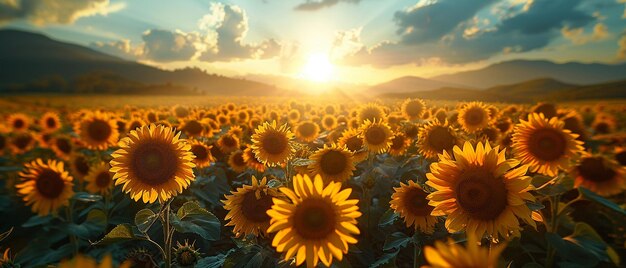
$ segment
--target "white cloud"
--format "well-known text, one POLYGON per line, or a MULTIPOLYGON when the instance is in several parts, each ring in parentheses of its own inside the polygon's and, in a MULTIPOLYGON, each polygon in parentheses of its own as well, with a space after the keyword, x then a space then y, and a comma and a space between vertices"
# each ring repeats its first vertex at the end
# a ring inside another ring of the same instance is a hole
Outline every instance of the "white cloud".
POLYGON ((24 19, 36 25, 57 24, 70 24, 82 17, 87 17, 97 15, 106 15, 110 13, 118 11, 126 7, 125 3, 119 3, 113 4, 108 0, 96 0, 92 1, 80 0, 2 0, 0 3, 0 22, 6 22, 18 19, 24 19))
POLYGON ((608 29, 606 25, 602 23, 597 23, 593 28, 592 32, 588 34, 584 33, 584 28, 575 28, 571 29, 568 27, 563 27, 561 30, 563 37, 569 40, 574 44, 579 45, 585 44, 591 42, 595 42, 607 39, 610 35, 608 29))

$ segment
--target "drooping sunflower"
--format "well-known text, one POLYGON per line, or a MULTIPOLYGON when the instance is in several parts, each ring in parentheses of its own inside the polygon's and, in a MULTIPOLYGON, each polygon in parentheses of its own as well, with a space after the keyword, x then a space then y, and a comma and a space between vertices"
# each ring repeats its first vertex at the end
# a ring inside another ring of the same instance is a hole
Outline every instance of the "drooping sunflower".
POLYGON ((295 151, 292 142, 294 135, 289 129, 287 125, 277 126, 276 120, 271 123, 267 122, 257 128, 252 136, 252 148, 257 159, 268 166, 277 166, 289 160, 295 151))
POLYGON ((58 130, 62 127, 61 122, 61 121, 58 114, 54 112, 45 112, 41 117, 39 122, 42 132, 46 133, 50 133, 54 132, 58 130))
POLYGON ((277 198, 273 198, 274 204, 267 213, 271 218, 268 233, 277 232, 272 242, 272 246, 276 247, 277 252, 286 252, 284 259, 288 260, 295 256, 296 265, 300 265, 306 261, 307 267, 311 268, 317 266, 320 260, 326 267, 331 265, 333 257, 341 261, 344 255, 348 250, 348 244, 354 244, 358 242, 354 235, 360 234, 356 219, 362 215, 358 210, 358 199, 348 199, 351 193, 351 188, 341 190, 341 182, 331 182, 326 185, 320 175, 316 175, 312 181, 307 175, 298 175, 293 178, 293 190, 282 186, 279 190, 288 197, 291 202, 287 202, 277 198))
POLYGON ((487 106, 480 102, 472 102, 467 104, 459 111, 458 118, 458 122, 461 126, 466 132, 471 133, 475 132, 488 126, 490 119, 490 114, 487 106))
POLYGON ((449 126, 448 122, 441 122, 437 120, 434 120, 420 127, 417 141, 419 152, 425 157, 429 159, 436 159, 438 154, 445 152, 451 153, 454 146, 459 145, 461 141, 457 134, 456 130, 449 126))
POLYGON ((70 169, 73 176, 74 177, 80 180, 82 180, 88 173, 90 169, 89 163, 86 157, 82 154, 77 153, 73 153, 70 160, 70 169))
POLYGON ((376 104, 372 103, 367 103, 369 104, 364 105, 358 110, 358 114, 357 118, 359 123, 362 123, 367 120, 372 121, 383 121, 387 118, 386 117, 385 113, 382 107, 376 104))
POLYGON ((493 148, 489 143, 479 143, 474 147, 467 141, 462 149, 455 145, 452 155, 444 151, 439 157, 439 162, 431 164, 430 168, 431 172, 426 175, 429 180, 425 183, 437 190, 428 195, 429 205, 434 206, 431 215, 436 216, 448 215, 445 226, 450 232, 464 231, 482 238, 484 234, 495 237, 507 237, 518 234, 520 228, 518 218, 536 227, 531 210, 526 206, 526 201, 535 201, 534 196, 528 191, 533 189, 531 182, 532 178, 525 175, 528 169, 527 165, 518 166, 520 162, 514 159, 506 159, 505 152, 497 147, 493 148))
POLYGON ((270 217, 267 213, 274 203, 273 198, 280 198, 282 195, 274 188, 270 188, 267 184, 267 179, 264 177, 260 182, 252 175, 252 184, 244 186, 232 191, 230 195, 225 195, 226 200, 223 199, 224 207, 228 212, 225 218, 227 222, 224 226, 233 226, 233 232, 236 237, 251 235, 258 236, 260 235, 265 236, 267 230, 270 225, 270 217))
POLYGON ((334 144, 330 146, 325 145, 310 156, 310 158, 313 162, 309 167, 311 174, 318 174, 328 181, 343 182, 351 177, 355 168, 352 157, 352 154, 345 145, 341 146, 334 144))
POLYGON ((58 157, 64 160, 68 160, 72 154, 74 145, 71 138, 69 136, 62 135, 54 137, 50 143, 50 147, 56 155, 58 157))
POLYGON ((576 187, 584 187, 603 196, 608 196, 621 193, 626 187, 626 170, 615 161, 600 155, 592 155, 585 153, 578 161, 578 162, 571 170, 571 175, 575 178, 574 185, 576 187))
POLYGON ((359 131, 356 129, 348 129, 343 132, 341 137, 338 141, 338 145, 342 146, 346 146, 347 149, 351 152, 353 157, 353 161, 356 163, 360 162, 364 160, 368 157, 368 153, 364 145, 363 140, 359 136, 359 131))
POLYGON ((24 131, 28 129, 30 125, 32 120, 28 115, 21 113, 17 113, 9 115, 7 119, 8 125, 13 131, 24 131))
POLYGON ((247 146, 243 151, 243 159, 246 164, 249 168, 253 169, 259 172, 263 172, 266 170, 266 166, 261 162, 257 159, 251 147, 247 146))
POLYGON ((403 133, 399 132, 394 134, 394 136, 391 140, 391 144, 389 149, 389 153, 394 156, 399 156, 404 154, 411 143, 411 140, 403 133))
POLYGON ((190 151, 195 155, 194 162, 197 168, 203 168, 212 165, 210 164, 215 162, 215 158, 211 155, 211 147, 197 140, 190 140, 189 143, 191 147, 190 151))
POLYGON ((109 147, 115 145, 119 137, 119 133, 115 122, 108 113, 103 113, 98 111, 87 114, 79 121, 75 124, 74 129, 84 143, 87 148, 94 150, 105 150, 109 147))
POLYGON ((402 113, 406 119, 411 120, 413 120, 420 119, 426 110, 426 105, 423 100, 419 99, 408 99, 403 102, 403 103, 401 107, 402 113))
POLYGON ((403 218, 407 227, 410 227, 414 225, 414 228, 425 233, 433 233, 435 224, 437 223, 437 217, 430 215, 434 207, 428 205, 427 194, 420 186, 410 179, 408 184, 400 183, 400 187, 394 187, 394 192, 391 198, 390 207, 403 218))
POLYGON ((73 179, 64 168, 64 164, 55 160, 49 160, 46 162, 39 158, 24 165, 25 169, 19 173, 22 182, 16 185, 18 193, 23 196, 23 200, 31 207, 32 211, 42 216, 44 216, 56 211, 58 208, 69 204, 69 199, 74 195, 73 186, 73 179))
POLYGON ((112 154, 111 167, 110 171, 115 173, 113 177, 116 185, 124 184, 122 190, 127 193, 136 201, 141 199, 145 203, 152 203, 158 200, 163 202, 180 193, 190 185, 195 178, 192 169, 195 165, 193 161, 195 155, 190 151, 191 147, 184 139, 180 139, 180 133, 169 127, 151 125, 145 126, 133 131, 119 142, 119 149, 112 154))
POLYGON ((376 153, 383 153, 387 151, 391 145, 391 141, 393 137, 393 134, 389 126, 385 123, 381 121, 372 121, 366 120, 360 129, 360 135, 366 148, 371 152, 376 153))
POLYGON ((247 165, 246 161, 244 159, 243 151, 241 150, 236 150, 231 153, 228 159, 228 163, 232 170, 238 173, 244 172, 248 166, 247 165))
POLYGON ((113 174, 109 171, 110 167, 107 163, 102 162, 90 168, 90 170, 85 178, 84 178, 87 183, 86 190, 94 194, 98 194, 104 195, 110 192, 110 191, 113 186, 113 174))
POLYGON ((315 123, 311 121, 302 121, 296 126, 295 131, 295 136, 299 139, 305 142, 310 142, 314 141, 317 137, 319 133, 320 129, 318 125, 315 123))
POLYGON ((519 124, 516 125, 512 139, 512 143, 513 152, 522 163, 530 165, 530 171, 550 176, 555 176, 559 169, 566 169, 570 166, 570 161, 578 155, 583 149, 581 141, 576 140, 577 135, 564 128, 564 123, 555 117, 548 119, 542 114, 533 113, 529 115, 528 121, 521 120, 519 124))
POLYGON ((461 246, 450 239, 447 243, 440 241, 436 241, 434 247, 430 246, 426 246, 424 249, 424 255, 429 264, 425 267, 440 268, 476 267, 487 268, 493 268, 498 267, 498 259, 501 252, 506 248, 506 244, 502 243, 491 247, 491 249, 479 246, 479 239, 474 235, 467 234, 467 242, 465 247, 461 246))

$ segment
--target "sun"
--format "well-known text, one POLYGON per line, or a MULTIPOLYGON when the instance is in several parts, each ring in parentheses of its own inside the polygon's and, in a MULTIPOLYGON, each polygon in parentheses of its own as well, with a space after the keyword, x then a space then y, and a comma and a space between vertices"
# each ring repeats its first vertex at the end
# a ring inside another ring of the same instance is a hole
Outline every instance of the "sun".
POLYGON ((302 70, 301 75, 303 78, 311 81, 323 83, 324 82, 329 82, 333 77, 334 66, 330 61, 328 55, 324 53, 314 53, 309 56, 307 61, 302 70))

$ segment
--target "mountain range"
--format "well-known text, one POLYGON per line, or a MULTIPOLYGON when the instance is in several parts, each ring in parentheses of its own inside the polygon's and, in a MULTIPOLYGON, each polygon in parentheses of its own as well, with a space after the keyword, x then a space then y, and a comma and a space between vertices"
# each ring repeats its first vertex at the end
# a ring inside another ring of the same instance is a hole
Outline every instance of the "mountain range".
MULTIPOLYGON (((239 77, 228 77, 207 73, 199 69, 191 68, 170 71, 113 56, 79 45, 58 41, 41 34, 17 30, 5 29, 0 31, 0 93, 58 92, 67 93, 111 93, 194 94, 244 96, 267 96, 308 94, 321 85, 295 78, 266 75, 251 75, 239 77)), ((407 76, 369 87, 362 85, 339 83, 328 85, 327 92, 353 95, 395 97, 407 96, 445 99, 499 101, 532 101, 540 98, 560 96, 580 98, 595 98, 599 96, 622 97, 626 78, 626 64, 615 64, 557 63, 546 61, 513 60, 494 64, 481 69, 427 78, 407 76), (591 89, 602 91, 592 94, 591 89)))

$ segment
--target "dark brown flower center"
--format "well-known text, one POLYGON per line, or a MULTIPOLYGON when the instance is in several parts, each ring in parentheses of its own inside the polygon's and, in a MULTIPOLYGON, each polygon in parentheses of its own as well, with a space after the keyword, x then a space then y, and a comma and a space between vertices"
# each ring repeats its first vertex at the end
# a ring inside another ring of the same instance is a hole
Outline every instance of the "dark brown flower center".
POLYGON ((615 170, 608 166, 602 157, 588 157, 583 159, 577 167, 579 174, 586 180, 600 182, 608 181, 614 178, 616 174, 615 170))
POLYGON ((307 138, 312 136, 316 134, 316 129, 314 123, 307 122, 302 124, 298 127, 298 133, 299 131, 300 135, 307 138))
POLYGON ((606 134, 610 133, 610 126, 608 123, 604 122, 599 122, 595 124, 594 127, 595 132, 599 134, 606 134))
MULTIPOLYGON (((621 152, 620 152, 615 155, 615 159, 621 164, 619 165, 626 166, 626 150, 621 152)), ((0 148, 4 147, 0 145, 0 148)))
POLYGON ((545 114, 543 115, 547 118, 551 118, 557 115, 557 111, 555 106, 553 104, 547 103, 544 103, 540 104, 533 109, 533 112, 536 113, 545 114))
POLYGON ((79 175, 85 175, 87 174, 89 170, 89 166, 87 161, 84 156, 79 156, 75 158, 73 163, 74 163, 75 170, 81 174, 79 175))
POLYGON ((151 141, 137 144, 136 147, 129 155, 131 170, 138 179, 142 182, 149 185, 159 185, 165 183, 174 178, 180 165, 180 160, 176 151, 171 144, 159 141, 151 141))
POLYGON ((567 142, 563 134, 558 131, 554 129, 550 129, 544 128, 545 129, 540 129, 531 134, 528 145, 529 147, 528 149, 531 154, 537 158, 544 161, 553 161, 558 159, 564 155, 566 151, 567 147, 567 142))
POLYGON ((423 112, 425 107, 420 102, 416 101, 412 101, 408 103, 407 104, 405 110, 406 113, 411 117, 417 117, 423 112))
POLYGON ((286 137, 282 133, 275 131, 268 131, 262 141, 263 145, 263 149, 270 154, 280 154, 286 151, 288 145, 288 141, 286 137))
POLYGON ((256 223, 261 223, 270 221, 270 216, 266 212, 271 208, 273 204, 272 197, 264 192, 260 191, 260 199, 256 199, 255 191, 248 191, 244 196, 242 206, 242 212, 245 217, 249 220, 256 223))
POLYGON ((330 175, 336 175, 341 173, 345 171, 348 163, 348 159, 341 151, 331 150, 326 152, 321 156, 320 161, 320 167, 323 173, 330 175))
POLYGON ((380 127, 376 126, 372 126, 366 130, 365 137, 368 143, 374 145, 378 145, 384 142, 387 136, 386 135, 385 131, 380 127))
POLYGON ((112 133, 112 129, 110 125, 107 121, 97 119, 92 122, 90 122, 87 126, 87 133, 91 139, 92 139, 98 142, 103 142, 110 138, 109 137, 112 133))
POLYGON ((209 153, 206 147, 202 145, 196 144, 194 145, 192 145, 190 151, 194 154, 196 158, 195 159, 200 161, 205 160, 208 158, 209 153))
POLYGON ((154 123, 158 121, 158 118, 156 114, 152 112, 151 112, 147 114, 147 118, 150 123, 154 123))
POLYGON ((221 137, 221 142, 224 147, 229 148, 237 147, 238 146, 238 142, 236 138, 232 135, 228 135, 228 134, 221 137))
POLYGON ((485 119, 486 119, 484 115, 483 110, 480 108, 469 108, 464 115, 465 123, 470 126, 476 126, 482 124, 485 119))
POLYGON ((50 128, 55 128, 57 126, 57 122, 54 118, 50 117, 48 118, 47 118, 45 122, 47 127, 50 128))
POLYGON ((64 138, 59 138, 55 140, 55 144, 58 149, 65 154, 69 154, 72 150, 72 145, 70 141, 68 139, 64 138))
POLYGON ((422 190, 414 187, 412 187, 405 193, 404 200, 404 205, 409 212, 414 215, 419 216, 429 216, 434 207, 428 205, 428 201, 426 198, 428 194, 422 190))
POLYGON ((446 151, 450 151, 456 143, 456 137, 451 134, 449 128, 440 126, 434 126, 428 134, 428 144, 433 148, 439 153, 446 151))
POLYGON ((337 220, 337 216, 335 210, 329 200, 318 198, 309 198, 298 204, 293 215, 294 229, 302 238, 312 240, 323 239, 335 232, 335 225, 337 220))
POLYGON ((33 139, 33 137, 29 134, 20 134, 13 139, 13 145, 19 149, 21 150, 25 149, 32 143, 33 139))
POLYGON ((238 151, 234 153, 232 157, 233 161, 236 166, 245 166, 246 164, 243 157, 243 153, 244 152, 238 151))
POLYGON ((36 187, 39 193, 43 196, 49 199, 54 199, 61 195, 63 191, 65 184, 60 174, 50 169, 44 169, 40 171, 40 172, 37 178, 36 187))
POLYGON ((27 124, 23 121, 25 120, 20 119, 16 119, 15 121, 14 119, 13 126, 16 129, 20 129, 22 128, 27 124))
POLYGON ((413 125, 408 126, 404 131, 407 137, 415 137, 417 136, 419 132, 419 128, 415 125, 411 124, 413 125))
POLYGON ((361 149, 363 145, 363 143, 362 139, 358 138, 358 136, 352 136, 346 140, 346 146, 350 151, 355 152, 361 149))
POLYGON ((181 118, 187 117, 189 114, 189 110, 183 107, 178 107, 175 109, 175 113, 176 117, 181 118))
POLYGON ((474 218, 482 220, 493 220, 497 218, 507 206, 507 192, 506 187, 501 178, 495 178, 491 173, 484 170, 470 170, 464 172, 460 181, 456 187, 456 193, 457 203, 474 218))
POLYGON ((128 129, 131 130, 136 130, 138 128, 142 127, 142 123, 140 121, 134 120, 136 121, 132 121, 131 124, 130 124, 128 129))
POLYGON ((190 135, 194 136, 199 135, 201 134, 203 130, 203 126, 199 122, 195 120, 190 120, 192 121, 188 121, 185 125, 184 131, 190 135))
POLYGON ((98 174, 95 179, 96 185, 100 188, 107 188, 110 184, 111 180, 111 176, 108 171, 103 171, 98 174))
POLYGON ((405 144, 405 137, 402 135, 396 135, 392 140, 391 149, 396 150, 400 150, 404 148, 405 144))

